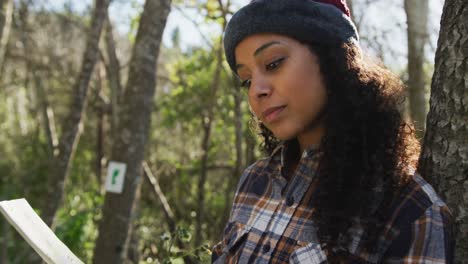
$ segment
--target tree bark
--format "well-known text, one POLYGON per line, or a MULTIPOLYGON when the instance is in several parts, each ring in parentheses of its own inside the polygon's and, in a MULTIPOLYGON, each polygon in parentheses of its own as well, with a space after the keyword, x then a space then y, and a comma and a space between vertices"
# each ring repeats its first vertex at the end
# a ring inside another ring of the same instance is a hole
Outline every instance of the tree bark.
POLYGON ((156 64, 163 32, 170 9, 171 0, 147 0, 142 14, 129 68, 129 76, 119 109, 119 118, 118 135, 113 143, 111 160, 127 163, 127 167, 122 194, 106 193, 101 220, 99 226, 99 233, 94 252, 93 264, 110 263, 120 264, 125 260, 131 232, 134 206, 139 197, 142 178, 142 163, 151 121, 151 113, 153 109, 156 80, 156 64))
POLYGON ((139 245, 140 239, 139 230, 138 232, 139 227, 137 219, 139 218, 140 205, 139 201, 135 203, 134 214, 134 220, 132 224, 132 232, 131 232, 128 244, 126 258, 126 264, 129 263, 136 264, 140 263, 140 254, 139 245))
POLYGON ((427 110, 425 96, 426 95, 425 88, 426 84, 424 70, 424 49, 428 39, 428 19, 429 5, 427 0, 405 0, 404 5, 407 18, 408 59, 408 91, 409 97, 410 115, 414 123, 418 135, 422 137, 425 127, 425 121, 427 110))
POLYGON ((0 0, 0 77, 3 71, 6 50, 11 29, 12 20, 13 16, 14 2, 13 0, 0 0))
POLYGON ((105 144, 106 143, 104 130, 105 124, 106 109, 108 104, 104 98, 102 94, 103 87, 104 73, 103 60, 98 65, 98 72, 96 80, 96 84, 95 97, 97 99, 96 106, 96 113, 97 117, 96 124, 96 158, 95 162, 96 168, 96 180, 98 184, 103 191, 103 168, 102 164, 105 156, 104 152, 105 144))
POLYGON ((98 58, 99 47, 98 46, 102 29, 105 19, 109 2, 108 0, 96 0, 89 32, 87 36, 87 41, 80 72, 73 89, 75 93, 70 107, 70 111, 64 123, 58 146, 59 154, 55 157, 48 183, 47 202, 42 210, 42 215, 45 223, 54 228, 54 220, 56 212, 61 204, 64 196, 64 187, 69 171, 70 164, 73 157, 77 143, 78 143, 82 118, 86 103, 89 84, 94 67, 98 58))
POLYGON ((468 263, 468 137, 468 28, 467 24, 468 18, 468 2, 464 0, 446 0, 444 5, 435 63, 435 69, 432 81, 430 104, 430 109, 427 119, 427 126, 422 153, 418 170, 430 182, 446 201, 453 214, 455 221, 455 228, 454 232, 456 242, 455 263, 468 263))
MULTIPOLYGON (((121 96, 122 91, 122 87, 120 69, 120 62, 117 56, 116 51, 116 46, 115 41, 113 35, 113 28, 109 17, 107 17, 106 30, 105 39, 105 43, 106 53, 109 61, 106 65, 106 70, 110 88, 111 100, 112 111, 111 118, 111 123, 112 127, 111 131, 116 131, 118 123, 118 114, 119 110, 118 107, 121 96)), ((111 137, 115 137, 114 133, 111 137)))

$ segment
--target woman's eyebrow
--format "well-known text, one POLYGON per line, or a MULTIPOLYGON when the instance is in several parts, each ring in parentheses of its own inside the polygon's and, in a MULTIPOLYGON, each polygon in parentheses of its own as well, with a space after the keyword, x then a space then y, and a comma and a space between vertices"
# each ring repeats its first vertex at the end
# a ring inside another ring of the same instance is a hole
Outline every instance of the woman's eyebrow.
POLYGON ((266 43, 261 46, 255 50, 254 54, 252 55, 256 56, 264 50, 271 46, 276 44, 280 44, 280 42, 276 41, 272 41, 267 43, 266 43))
MULTIPOLYGON (((280 44, 282 44, 278 41, 270 41, 272 42, 268 42, 262 45, 258 48, 255 51, 253 55, 255 57, 257 56, 263 51, 269 47, 273 45, 280 44)), ((241 64, 237 64, 235 67, 236 71, 243 67, 245 65, 241 64)))

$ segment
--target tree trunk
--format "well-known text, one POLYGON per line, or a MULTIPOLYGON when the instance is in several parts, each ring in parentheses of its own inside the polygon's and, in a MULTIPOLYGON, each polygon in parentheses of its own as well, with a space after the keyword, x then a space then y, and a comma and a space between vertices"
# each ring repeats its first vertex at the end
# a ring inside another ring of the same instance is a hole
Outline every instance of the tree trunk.
POLYGON ((209 149, 211 133, 212 124, 214 120, 214 109, 216 106, 216 94, 220 84, 220 78, 222 66, 222 43, 220 43, 217 48, 216 53, 216 61, 217 65, 215 69, 213 80, 211 84, 211 96, 207 106, 207 116, 202 117, 203 132, 202 147, 203 152, 201 162, 200 177, 198 183, 198 200, 197 198, 198 208, 196 217, 195 236, 195 246, 200 246, 203 239, 202 224, 204 221, 204 213, 205 191, 205 185, 207 176, 208 166, 209 149))
POLYGON ((4 64, 6 50, 10 33, 13 15, 14 4, 14 0, 0 0, 0 76, 2 75, 4 64))
POLYGON ((228 220, 231 209, 232 200, 236 185, 239 179, 242 172, 242 166, 243 154, 242 150, 243 132, 243 128, 242 123, 243 119, 243 115, 241 107, 242 99, 239 82, 237 77, 232 75, 234 90, 233 98, 234 97, 235 128, 235 150, 236 156, 235 165, 233 171, 233 175, 229 178, 225 194, 225 207, 223 217, 220 223, 221 232, 225 225, 228 220))
POLYGON ((104 98, 102 94, 104 77, 104 69, 102 60, 98 65, 98 72, 96 80, 96 88, 95 92, 96 104, 96 113, 97 117, 96 124, 96 158, 95 162, 96 168, 96 179, 97 183, 103 191, 103 169, 102 164, 104 159, 105 137, 104 131, 106 111, 108 103, 104 98))
POLYGON ((139 201, 137 201, 135 205, 134 212, 134 220, 132 224, 132 232, 131 232, 128 244, 126 258, 125 263, 128 264, 132 263, 133 264, 139 264, 140 262, 140 253, 139 246, 140 238, 138 229, 139 229, 138 221, 136 221, 139 217, 139 213, 140 209, 139 206, 139 201))
MULTIPOLYGON (((28 56, 33 53, 35 49, 33 40, 29 37, 32 32, 31 28, 28 22, 29 14, 29 3, 26 1, 21 1, 18 13, 20 25, 20 38, 23 47, 24 69, 28 77, 30 76, 32 80, 32 94, 30 102, 36 101, 35 106, 31 112, 35 112, 42 124, 43 130, 47 141, 48 151, 48 155, 47 160, 52 161, 55 154, 57 154, 58 138, 55 123, 54 113, 49 104, 48 95, 44 79, 47 79, 50 74, 49 70, 39 66, 37 61, 35 59, 28 56)), ((26 78, 24 86, 28 88, 29 78, 26 78)))
MULTIPOLYGON (((207 117, 202 116, 203 135, 201 147, 203 152, 201 160, 200 171, 200 177, 198 182, 198 186, 197 195, 198 193, 197 202, 197 212, 196 216, 195 237, 194 241, 196 247, 201 245, 203 238, 203 231, 202 224, 204 221, 204 213, 205 191, 205 185, 207 176, 207 172, 209 152, 209 148, 211 133, 211 129, 213 118, 211 114, 207 117)), ((212 108, 211 104, 207 104, 209 108, 212 108)), ((216 80, 216 73, 215 78, 216 80)))
POLYGON ((235 89, 234 99, 235 103, 235 110, 234 108, 235 116, 235 136, 236 156, 236 160, 233 177, 231 179, 231 191, 233 187, 234 188, 241 175, 243 155, 242 149, 243 133, 243 125, 242 127, 243 118, 242 107, 241 109, 242 99, 241 88, 239 82, 237 78, 233 76, 235 89))
POLYGON ((87 37, 87 41, 79 76, 74 87, 74 94, 70 111, 64 122, 58 148, 59 152, 55 159, 48 181, 48 191, 47 196, 48 202, 43 206, 42 215, 45 223, 54 228, 54 220, 56 212, 61 204, 64 196, 64 187, 68 174, 71 161, 72 160, 79 137, 79 131, 81 126, 83 113, 85 108, 89 84, 94 67, 98 58, 99 47, 98 46, 102 28, 106 17, 109 0, 96 0, 95 8, 93 12, 91 25, 87 37))
POLYGON ((455 263, 468 263, 468 137, 468 29, 467 25, 468 17, 468 2, 464 0, 446 0, 444 5, 435 63, 435 72, 432 80, 430 104, 430 109, 427 119, 427 126, 422 153, 419 166, 419 172, 428 179, 428 180, 442 196, 447 203, 453 214, 455 221, 455 236, 456 242, 455 263))
POLYGON ((424 70, 424 49, 428 39, 428 31, 427 26, 429 7, 428 9, 428 0, 405 0, 404 5, 407 18, 408 60, 408 87, 410 114, 418 134, 420 136, 424 135, 426 112, 427 114, 425 95, 426 97, 425 86, 426 86, 424 70))
MULTIPOLYGON (((117 128, 118 120, 118 114, 119 110, 118 107, 121 96, 122 90, 121 78, 120 69, 120 62, 117 56, 116 51, 116 46, 115 41, 113 35, 113 28, 109 17, 107 17, 106 30, 105 39, 105 43, 106 53, 109 61, 106 65, 106 70, 110 88, 111 100, 111 107, 112 111, 111 118, 111 131, 118 131, 114 128, 117 128)), ((116 136, 113 132, 112 139, 116 136)))
POLYGON ((116 264, 123 263, 126 256, 129 240, 131 236, 134 203, 138 200, 142 178, 142 163, 151 121, 151 113, 153 109, 156 80, 156 64, 162 35, 170 9, 170 0, 147 0, 142 14, 129 68, 129 77, 119 109, 119 118, 118 135, 113 143, 111 160, 122 162, 127 165, 123 189, 123 193, 106 193, 101 220, 99 226, 99 233, 94 252, 93 264, 110 263, 116 264))
MULTIPOLYGON (((223 45, 222 37, 216 49, 216 65, 213 80, 211 84, 211 96, 207 106, 207 116, 202 118, 202 123, 204 132, 202 142, 202 148, 203 154, 201 162, 200 178, 198 184, 198 200, 197 198, 198 207, 195 226, 195 239, 194 237, 195 246, 200 246, 203 239, 203 235, 202 224, 204 220, 205 185, 207 176, 209 148, 212 124, 214 117, 214 111, 216 104, 216 95, 220 85, 223 55, 222 43, 223 45)), ((227 21, 227 10, 229 6, 224 7, 222 1, 218 0, 219 7, 222 14, 221 18, 223 19, 221 27, 224 31, 227 21)))
POLYGON ((58 140, 57 138, 55 126, 54 115, 52 109, 50 108, 46 92, 41 79, 37 72, 33 72, 34 86, 35 87, 38 104, 38 109, 41 114, 41 118, 42 124, 44 128, 45 134, 48 144, 48 148, 49 156, 51 159, 54 157, 54 153, 58 144, 58 140))

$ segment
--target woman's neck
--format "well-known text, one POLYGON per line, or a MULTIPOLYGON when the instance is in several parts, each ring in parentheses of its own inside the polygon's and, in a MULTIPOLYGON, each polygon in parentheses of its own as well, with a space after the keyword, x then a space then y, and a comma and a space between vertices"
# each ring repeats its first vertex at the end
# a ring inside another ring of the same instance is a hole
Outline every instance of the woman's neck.
POLYGON ((325 129, 324 125, 322 125, 314 127, 314 129, 310 131, 306 131, 302 133, 297 136, 297 141, 300 147, 299 151, 300 151, 301 154, 304 150, 309 148, 313 146, 317 146, 320 145, 322 139, 325 134, 325 129))
POLYGON ((286 142, 286 148, 284 154, 284 165, 283 163, 284 168, 284 172, 283 176, 289 181, 294 173, 296 169, 300 159, 301 155, 300 146, 296 138, 292 140, 286 142))

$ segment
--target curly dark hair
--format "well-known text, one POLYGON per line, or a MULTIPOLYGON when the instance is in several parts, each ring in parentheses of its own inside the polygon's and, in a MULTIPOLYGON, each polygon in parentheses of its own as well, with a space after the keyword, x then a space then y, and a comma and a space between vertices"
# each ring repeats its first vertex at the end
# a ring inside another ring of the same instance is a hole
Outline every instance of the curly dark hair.
MULTIPOLYGON (((352 223, 353 218, 358 217, 367 233, 366 239, 369 250, 372 251, 384 222, 384 213, 400 190, 408 181, 412 175, 410 168, 416 168, 420 147, 413 127, 409 121, 405 121, 402 112, 405 95, 403 85, 398 77, 383 67, 362 56, 360 48, 353 44, 346 44, 338 46, 324 46, 306 43, 310 50, 318 56, 320 69, 327 89, 328 99, 324 118, 326 133, 319 147, 323 153, 319 168, 319 193, 314 197, 317 207, 315 220, 317 224, 320 242, 329 256, 329 263, 338 263, 344 252, 335 251, 347 240, 346 231, 352 223)), ((261 147, 270 155, 280 142, 263 124, 258 123, 259 133, 263 139, 261 147)))

